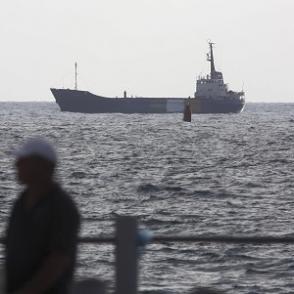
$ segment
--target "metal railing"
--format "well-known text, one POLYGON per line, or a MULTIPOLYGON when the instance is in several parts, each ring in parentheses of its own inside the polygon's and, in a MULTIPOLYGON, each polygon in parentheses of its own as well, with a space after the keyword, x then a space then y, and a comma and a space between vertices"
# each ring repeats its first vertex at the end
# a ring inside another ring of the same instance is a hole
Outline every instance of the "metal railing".
MULTIPOLYGON (((140 237, 136 217, 122 216, 117 218, 116 223, 116 237, 88 237, 80 238, 79 242, 86 243, 111 243, 115 245, 115 270, 116 272, 115 279, 116 294, 137 294, 138 284, 138 259, 137 248, 138 244, 142 245, 142 241, 138 240, 140 237)), ((152 243, 177 242, 208 243, 239 244, 254 244, 258 245, 283 244, 294 244, 294 237, 284 236, 202 236, 183 236, 175 235, 173 236, 155 236, 149 241, 152 243)))
MULTIPOLYGON (((77 240, 81 243, 86 244, 93 243, 98 244, 109 243, 115 245, 115 294, 137 294, 138 284, 138 253, 137 249, 139 243, 145 243, 137 239, 140 238, 137 221, 136 217, 125 216, 121 216, 116 219, 116 230, 115 237, 81 237, 77 240)), ((294 244, 294 237, 284 236, 246 236, 248 237, 240 236, 184 236, 174 235, 176 236, 153 236, 150 243, 177 242, 210 243, 241 244, 255 244, 259 245, 263 244, 267 245, 272 244, 294 244)), ((0 239, 0 243, 4 243, 4 238, 0 239)))

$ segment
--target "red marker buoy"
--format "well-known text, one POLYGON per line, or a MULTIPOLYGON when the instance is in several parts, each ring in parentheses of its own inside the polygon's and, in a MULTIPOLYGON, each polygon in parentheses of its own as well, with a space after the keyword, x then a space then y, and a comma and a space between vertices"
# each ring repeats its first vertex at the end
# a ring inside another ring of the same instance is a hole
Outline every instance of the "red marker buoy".
POLYGON ((184 108, 183 119, 183 121, 190 122, 191 122, 191 114, 192 116, 191 106, 189 101, 187 101, 184 108))

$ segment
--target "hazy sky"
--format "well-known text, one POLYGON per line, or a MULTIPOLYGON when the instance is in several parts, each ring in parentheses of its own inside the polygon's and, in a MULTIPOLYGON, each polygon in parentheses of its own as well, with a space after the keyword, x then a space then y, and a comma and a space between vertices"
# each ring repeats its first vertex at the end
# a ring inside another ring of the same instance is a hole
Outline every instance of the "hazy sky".
POLYGON ((196 76, 209 72, 209 65, 205 58, 208 50, 207 40, 211 39, 216 43, 215 50, 216 68, 223 72, 225 80, 233 90, 241 90, 243 83, 247 101, 255 102, 294 102, 294 79, 293 75, 294 61, 294 0, 156 0, 49 0, 1 0, 0 13, 1 54, 0 79, 0 101, 23 100, 54 101, 49 88, 58 87, 72 88, 74 83, 74 62, 77 61, 79 66, 79 88, 108 96, 121 96, 125 89, 129 95, 146 96, 164 96, 181 97, 194 96, 196 76))

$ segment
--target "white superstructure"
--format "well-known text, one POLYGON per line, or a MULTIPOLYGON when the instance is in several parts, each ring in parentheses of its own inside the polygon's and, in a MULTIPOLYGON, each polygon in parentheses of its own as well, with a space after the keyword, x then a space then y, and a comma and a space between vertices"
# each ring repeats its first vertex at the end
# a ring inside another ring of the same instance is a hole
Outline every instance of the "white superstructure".
POLYGON ((207 54, 207 59, 210 63, 211 69, 210 74, 205 77, 200 77, 197 79, 196 86, 195 98, 219 99, 236 99, 240 100, 244 99, 244 91, 236 92, 229 90, 227 84, 224 83, 223 77, 222 73, 215 70, 213 51, 213 43, 209 43, 210 48, 210 52, 211 53, 207 54))

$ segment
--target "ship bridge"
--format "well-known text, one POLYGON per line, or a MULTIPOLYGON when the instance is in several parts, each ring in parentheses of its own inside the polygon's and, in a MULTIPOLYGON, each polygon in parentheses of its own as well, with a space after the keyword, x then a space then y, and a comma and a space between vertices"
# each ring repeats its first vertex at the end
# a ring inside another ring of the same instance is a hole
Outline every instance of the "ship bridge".
POLYGON ((228 86, 224 83, 223 76, 222 72, 216 71, 215 66, 214 60, 213 47, 214 43, 209 42, 209 47, 210 51, 207 55, 207 59, 210 63, 210 74, 205 77, 198 77, 196 84, 195 98, 199 97, 204 98, 231 98, 235 97, 240 96, 241 92, 239 93, 228 90, 228 86))

